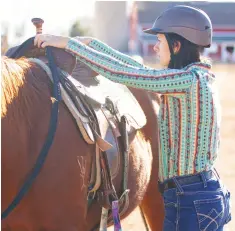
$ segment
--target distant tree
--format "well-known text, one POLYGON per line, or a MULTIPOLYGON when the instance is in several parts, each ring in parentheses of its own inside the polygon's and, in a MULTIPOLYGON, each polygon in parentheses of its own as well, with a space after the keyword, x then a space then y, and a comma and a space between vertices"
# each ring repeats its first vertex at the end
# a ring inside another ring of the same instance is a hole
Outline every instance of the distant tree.
POLYGON ((70 37, 81 36, 86 36, 90 35, 90 31, 89 28, 82 26, 80 21, 78 20, 76 20, 72 25, 69 31, 69 35, 70 37))

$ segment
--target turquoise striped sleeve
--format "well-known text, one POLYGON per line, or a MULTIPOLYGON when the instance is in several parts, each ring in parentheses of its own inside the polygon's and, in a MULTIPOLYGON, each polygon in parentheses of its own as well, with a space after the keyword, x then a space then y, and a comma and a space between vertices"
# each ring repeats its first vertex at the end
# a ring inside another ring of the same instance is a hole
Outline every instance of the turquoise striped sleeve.
POLYGON ((92 40, 89 44, 89 46, 96 50, 111 56, 120 61, 129 65, 137 67, 143 67, 144 69, 144 65, 138 62, 129 56, 122 53, 112 48, 106 44, 96 39, 92 38, 92 40))
POLYGON ((65 49, 70 52, 77 56, 77 59, 84 63, 96 72, 115 82, 121 83, 131 87, 143 89, 154 92, 157 92, 163 94, 167 94, 184 93, 191 87, 193 76, 190 71, 174 69, 161 70, 157 70, 149 67, 138 67, 127 64, 120 61, 111 56, 95 50, 92 48, 83 44, 75 39, 70 39, 66 45, 65 49))
MULTIPOLYGON (((145 67, 144 65, 138 62, 129 56, 122 53, 112 48, 106 44, 99 40, 95 38, 89 37, 83 37, 81 38, 86 38, 91 40, 91 42, 87 45, 90 47, 98 51, 113 57, 114 58, 122 62, 132 66, 141 67, 145 67)), ((79 37, 78 37, 73 38, 79 41, 79 37)))

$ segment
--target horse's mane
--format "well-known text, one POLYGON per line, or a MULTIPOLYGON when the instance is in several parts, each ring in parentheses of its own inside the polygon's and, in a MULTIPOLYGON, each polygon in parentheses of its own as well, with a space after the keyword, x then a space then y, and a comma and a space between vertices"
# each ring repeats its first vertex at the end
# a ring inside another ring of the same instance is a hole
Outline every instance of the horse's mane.
POLYGON ((32 119, 28 118, 38 111, 37 107, 41 110, 45 110, 49 107, 38 106, 42 104, 46 105, 50 99, 49 82, 45 72, 38 66, 25 58, 21 58, 16 60, 2 56, 1 63, 1 118, 9 120, 15 124, 20 124, 25 121, 30 128, 32 119))

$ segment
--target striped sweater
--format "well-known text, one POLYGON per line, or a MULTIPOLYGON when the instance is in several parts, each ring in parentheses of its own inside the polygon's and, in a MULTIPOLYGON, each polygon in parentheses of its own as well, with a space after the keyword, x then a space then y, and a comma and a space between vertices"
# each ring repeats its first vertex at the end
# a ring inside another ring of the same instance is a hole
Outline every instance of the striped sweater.
POLYGON ((111 80, 131 87, 143 89, 152 92, 161 93, 161 99, 160 111, 158 119, 160 136, 159 175, 159 180, 162 181, 175 176, 194 174, 211 168, 217 156, 219 144, 220 112, 220 105, 218 100, 215 82, 215 77, 210 71, 211 66, 209 64, 200 62, 191 64, 182 69, 170 69, 158 70, 143 65, 134 60, 130 57, 115 50, 100 41, 93 39, 88 46, 74 39, 70 39, 65 49, 77 57, 78 60, 83 62, 95 71, 111 80))

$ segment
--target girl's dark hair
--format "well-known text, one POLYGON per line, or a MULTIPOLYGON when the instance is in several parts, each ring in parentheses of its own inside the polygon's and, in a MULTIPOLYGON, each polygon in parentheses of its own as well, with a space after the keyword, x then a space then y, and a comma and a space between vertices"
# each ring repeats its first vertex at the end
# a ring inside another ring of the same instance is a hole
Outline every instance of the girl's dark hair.
POLYGON ((165 34, 166 38, 167 39, 171 54, 171 58, 168 68, 175 69, 179 69, 183 68, 188 65, 195 62, 199 62, 201 61, 200 57, 200 53, 203 49, 203 47, 197 45, 187 40, 181 36, 177 34, 173 33, 167 33, 169 34, 165 34), (173 48, 177 43, 178 40, 181 44, 181 46, 179 52, 176 54, 173 53, 173 48))

